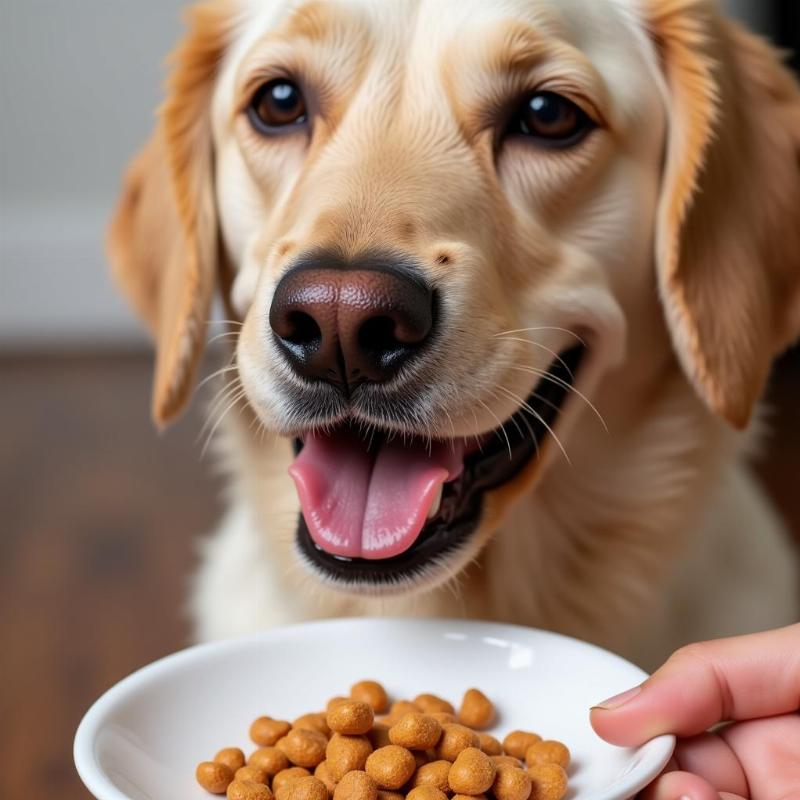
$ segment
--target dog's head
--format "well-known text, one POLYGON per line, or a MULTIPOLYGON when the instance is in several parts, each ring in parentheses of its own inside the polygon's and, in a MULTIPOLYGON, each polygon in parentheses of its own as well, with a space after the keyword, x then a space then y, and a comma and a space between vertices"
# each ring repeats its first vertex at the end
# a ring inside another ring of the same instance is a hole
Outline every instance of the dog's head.
POLYGON ((266 2, 262 0, 220 0, 193 8, 188 36, 175 55, 168 93, 156 133, 131 168, 109 241, 117 273, 158 340, 153 415, 163 425, 180 412, 191 392, 215 285, 241 327, 235 354, 243 396, 266 429, 292 439, 298 454, 291 470, 302 506, 297 545, 307 564, 326 580, 378 590, 443 580, 476 555, 512 498, 531 487, 569 425, 608 370, 658 330, 666 330, 689 381, 711 410, 739 428, 746 425, 773 358, 800 330, 800 102, 797 87, 769 46, 721 18, 711 3, 700 0, 509 0, 266 2))

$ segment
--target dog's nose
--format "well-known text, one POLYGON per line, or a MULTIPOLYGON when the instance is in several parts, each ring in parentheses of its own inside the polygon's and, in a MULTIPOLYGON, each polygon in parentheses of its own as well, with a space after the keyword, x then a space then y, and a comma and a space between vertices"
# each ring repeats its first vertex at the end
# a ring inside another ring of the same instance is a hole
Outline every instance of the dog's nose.
POLYGON ((426 282, 406 269, 383 263, 378 266, 356 267, 303 265, 289 270, 277 284, 268 318, 279 346, 296 372, 309 379, 325 381, 337 385, 347 393, 355 386, 365 381, 382 382, 389 379, 423 347, 430 337, 434 322, 434 295, 426 282))

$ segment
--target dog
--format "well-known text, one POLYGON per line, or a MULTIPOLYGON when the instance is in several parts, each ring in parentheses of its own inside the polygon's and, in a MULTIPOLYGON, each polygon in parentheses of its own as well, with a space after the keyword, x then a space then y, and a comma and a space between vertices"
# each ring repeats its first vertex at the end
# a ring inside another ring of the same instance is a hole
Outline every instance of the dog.
POLYGON ((703 0, 328 0, 216 0, 191 7, 186 37, 173 56, 166 97, 152 138, 129 168, 109 236, 110 259, 120 283, 157 341, 152 414, 160 427, 177 417, 193 392, 215 292, 228 312, 231 356, 210 418, 220 459, 230 475, 229 507, 218 531, 204 543, 190 603, 198 640, 216 639, 304 619, 350 615, 468 616, 543 627, 599 643, 650 667, 684 642, 783 624, 797 617, 797 576, 780 521, 745 465, 759 437, 758 405, 773 358, 800 334, 800 91, 778 52, 703 0))

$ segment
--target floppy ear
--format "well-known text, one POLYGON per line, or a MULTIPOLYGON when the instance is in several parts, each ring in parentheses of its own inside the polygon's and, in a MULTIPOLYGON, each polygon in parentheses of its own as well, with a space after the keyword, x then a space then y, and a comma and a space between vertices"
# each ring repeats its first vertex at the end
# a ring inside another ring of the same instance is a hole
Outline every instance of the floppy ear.
POLYGON ((710 408, 738 428, 744 428, 762 391, 773 357, 800 335, 800 90, 778 54, 769 44, 720 16, 715 4, 706 0, 649 0, 651 31, 659 48, 669 92, 669 132, 656 238, 658 282, 673 342, 685 372, 710 408))
POLYGON ((204 345, 206 324, 217 269, 218 241, 213 182, 213 158, 209 113, 214 77, 226 44, 230 18, 226 3, 213 2, 200 5, 190 10, 188 35, 172 57, 172 71, 167 85, 168 93, 152 138, 131 165, 124 180, 122 196, 109 229, 108 250, 116 278, 153 333, 157 350, 152 405, 153 418, 161 426, 176 418, 187 402, 204 345))

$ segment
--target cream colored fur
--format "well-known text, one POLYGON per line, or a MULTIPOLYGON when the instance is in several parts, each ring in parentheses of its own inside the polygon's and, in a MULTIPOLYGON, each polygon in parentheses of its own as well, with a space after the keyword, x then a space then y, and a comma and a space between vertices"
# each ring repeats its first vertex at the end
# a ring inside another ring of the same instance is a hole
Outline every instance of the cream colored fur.
POLYGON ((218 532, 204 543, 190 608, 201 640, 317 617, 368 614, 463 615, 547 627, 609 646, 649 666, 690 640, 783 624, 797 618, 797 579, 780 524, 743 464, 755 434, 747 426, 773 356, 800 332, 800 238, 795 227, 800 190, 800 94, 772 49, 724 20, 708 0, 417 0, 296 3, 218 0, 195 10, 191 32, 179 51, 161 125, 131 172, 111 238, 116 269, 159 340, 154 414, 162 425, 178 414, 190 393, 215 274, 235 331, 235 366, 223 375, 219 451, 231 481, 229 509, 218 532), (363 420, 419 435, 469 436, 490 431, 515 411, 555 353, 584 337, 590 356, 540 458, 509 485, 487 495, 484 519, 463 553, 431 568, 421 580, 381 594, 330 588, 293 551, 299 503, 287 471, 296 424, 289 390, 299 384, 274 349, 266 317, 275 284, 299 252, 334 246, 350 254, 387 246, 413 253, 441 292, 447 318, 412 398, 415 421, 404 426, 365 414, 363 420), (481 126, 490 98, 533 86, 563 92, 597 118, 599 127, 582 145, 556 154, 510 142, 497 148, 481 126), (310 139, 297 133, 269 140, 255 135, 238 109, 276 63, 326 87, 326 101, 310 139))

